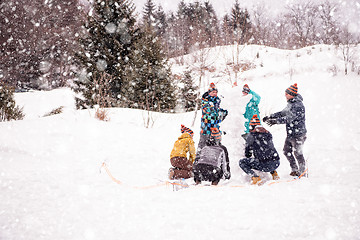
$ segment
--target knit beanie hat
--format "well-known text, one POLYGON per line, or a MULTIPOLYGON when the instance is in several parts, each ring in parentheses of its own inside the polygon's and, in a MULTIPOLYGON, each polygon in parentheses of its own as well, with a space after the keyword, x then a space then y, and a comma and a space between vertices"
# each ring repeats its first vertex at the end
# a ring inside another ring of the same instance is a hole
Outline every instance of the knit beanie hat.
POLYGON ((255 115, 257 114, 253 115, 252 119, 250 121, 250 126, 262 125, 260 123, 260 121, 257 115, 255 115))
POLYGON ((290 86, 290 87, 285 90, 286 93, 292 96, 297 96, 298 94, 298 90, 297 83, 294 83, 296 84, 290 86))
POLYGON ((212 138, 216 141, 220 142, 221 140, 221 134, 218 128, 210 128, 211 130, 211 138, 212 138))
POLYGON ((250 89, 248 85, 246 83, 243 87, 243 88, 242 92, 247 93, 251 92, 250 91, 250 89))
POLYGON ((192 138, 194 134, 192 130, 188 128, 183 125, 181 125, 181 133, 185 133, 185 132, 190 134, 190 135, 192 138))
POLYGON ((208 91, 209 93, 213 91, 218 91, 214 83, 211 83, 208 91))

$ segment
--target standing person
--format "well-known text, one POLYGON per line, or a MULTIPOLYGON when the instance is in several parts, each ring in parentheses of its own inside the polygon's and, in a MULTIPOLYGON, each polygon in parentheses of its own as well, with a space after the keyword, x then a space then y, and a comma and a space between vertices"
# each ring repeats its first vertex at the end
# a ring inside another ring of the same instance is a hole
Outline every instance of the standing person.
POLYGON ((263 118, 263 121, 267 123, 270 126, 277 124, 286 124, 286 129, 287 135, 284 146, 283 152, 290 164, 291 170, 290 176, 299 176, 306 171, 306 165, 305 160, 303 154, 303 145, 306 139, 306 134, 307 132, 305 124, 305 109, 302 96, 298 94, 298 90, 297 83, 296 83, 285 90, 285 96, 287 100, 287 106, 281 111, 270 115, 263 118))
POLYGON ((245 155, 246 158, 240 159, 239 164, 240 168, 246 173, 251 176, 252 184, 257 184, 261 185, 262 181, 261 179, 253 170, 258 170, 264 172, 270 172, 274 181, 280 179, 276 170, 280 164, 280 158, 274 146, 272 141, 272 137, 271 133, 264 128, 260 123, 260 121, 257 115, 254 115, 250 122, 250 131, 249 135, 246 140, 245 155))
POLYGON ((181 132, 182 134, 175 143, 170 155, 170 161, 173 168, 169 168, 169 179, 173 180, 174 179, 188 178, 192 177, 192 170, 193 164, 195 157, 195 150, 193 138, 193 131, 181 124, 181 132), (187 156, 188 151, 189 153, 189 160, 187 156))
POLYGON ((201 151, 200 156, 198 161, 195 161, 193 170, 194 172, 194 180, 196 184, 200 184, 202 180, 203 181, 211 181, 213 185, 217 185, 221 178, 230 179, 231 177, 229 162, 228 152, 226 147, 221 144, 221 134, 217 128, 211 128, 212 132, 210 138, 206 140, 206 144, 201 151))
POLYGON ((200 137, 197 150, 196 158, 198 158, 201 150, 206 144, 206 140, 210 139, 211 132, 211 128, 217 128, 220 132, 220 128, 219 124, 227 117, 228 111, 220 108, 220 104, 221 100, 217 95, 218 91, 214 83, 211 83, 208 91, 203 94, 202 98, 201 109, 202 109, 201 126, 200 137))
POLYGON ((210 83, 209 89, 202 95, 202 100, 205 101, 210 101, 214 103, 215 108, 219 109, 220 107, 221 100, 217 95, 218 91, 214 83, 210 83))
POLYGON ((258 115, 260 118, 260 112, 258 106, 260 102, 261 98, 260 95, 251 90, 247 84, 246 83, 243 87, 243 91, 242 89, 243 96, 248 96, 246 95, 251 94, 252 96, 250 100, 247 104, 245 109, 245 113, 243 115, 245 119, 245 125, 244 123, 245 128, 245 132, 242 136, 246 141, 246 138, 249 134, 249 124, 253 116, 254 115, 258 115))

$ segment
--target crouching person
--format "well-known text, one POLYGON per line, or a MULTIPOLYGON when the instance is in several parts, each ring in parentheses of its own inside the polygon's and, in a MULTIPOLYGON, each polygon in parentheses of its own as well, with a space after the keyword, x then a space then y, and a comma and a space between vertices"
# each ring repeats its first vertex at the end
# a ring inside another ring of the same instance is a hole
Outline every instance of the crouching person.
POLYGON ((221 178, 230 179, 231 175, 230 170, 228 152, 226 147, 221 144, 221 134, 217 128, 212 128, 210 138, 206 140, 206 145, 201 150, 199 159, 195 163, 193 168, 194 176, 194 180, 196 184, 200 184, 202 180, 203 181, 208 181, 212 182, 212 185, 217 185, 221 178))
POLYGON ((273 180, 278 180, 279 177, 276 170, 280 164, 280 159, 278 154, 273 144, 272 137, 271 133, 261 126, 259 119, 255 114, 250 121, 250 134, 246 140, 245 153, 245 158, 240 160, 239 163, 240 168, 247 174, 251 176, 252 184, 256 184, 260 185, 263 183, 261 179, 253 170, 258 170, 264 172, 270 172, 272 176, 273 180))
POLYGON ((181 132, 182 134, 175 143, 170 155, 170 162, 173 167, 169 169, 169 179, 173 180, 174 179, 180 179, 184 178, 186 179, 192 177, 192 169, 194 160, 196 155, 193 137, 194 134, 192 130, 188 128, 181 124, 181 132), (189 153, 189 160, 187 156, 188 151, 189 153))

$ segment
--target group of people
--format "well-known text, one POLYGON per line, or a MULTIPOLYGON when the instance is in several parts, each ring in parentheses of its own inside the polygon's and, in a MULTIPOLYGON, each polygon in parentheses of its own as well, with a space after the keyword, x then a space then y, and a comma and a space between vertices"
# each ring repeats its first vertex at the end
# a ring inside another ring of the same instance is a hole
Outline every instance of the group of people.
MULTIPOLYGON (((202 115, 201 120, 201 131, 197 151, 195 149, 195 144, 193 140, 193 131, 181 124, 181 135, 175 143, 170 156, 170 161, 172 166, 169 170, 169 178, 174 179, 189 178, 193 177, 196 184, 200 184, 203 181, 210 181, 213 185, 217 185, 222 178, 230 179, 231 177, 228 152, 226 147, 221 144, 221 133, 219 124, 228 116, 228 111, 220 108, 221 99, 217 96, 218 91, 214 83, 211 83, 208 91, 203 94, 201 102, 202 115), (186 157, 189 152, 189 158, 186 157)), ((245 141, 245 158, 240 159, 239 166, 243 171, 251 177, 252 184, 262 185, 263 181, 256 171, 269 172, 274 180, 280 179, 276 170, 280 164, 280 157, 274 146, 272 139, 272 134, 261 124, 259 106, 261 98, 258 94, 251 90, 249 86, 245 84, 242 91, 244 97, 249 94, 253 97, 248 101, 244 115, 245 121, 245 130, 242 136, 245 141)), ((290 164, 291 169, 290 176, 299 176, 306 171, 306 165, 302 150, 306 138, 305 115, 305 109, 302 96, 298 92, 297 84, 295 83, 285 90, 285 95, 287 102, 287 106, 282 111, 263 117, 262 121, 271 126, 275 124, 286 124, 286 129, 287 135, 284 146, 283 152, 290 164)))

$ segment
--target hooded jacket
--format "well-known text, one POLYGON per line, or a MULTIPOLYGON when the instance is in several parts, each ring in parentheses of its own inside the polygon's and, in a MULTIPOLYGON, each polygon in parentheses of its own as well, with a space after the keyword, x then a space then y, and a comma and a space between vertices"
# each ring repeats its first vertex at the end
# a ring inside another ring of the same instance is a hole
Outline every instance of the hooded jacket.
POLYGON ((211 133, 211 128, 217 128, 220 132, 220 127, 219 125, 225 118, 227 114, 227 110, 221 109, 219 106, 221 101, 218 96, 214 97, 211 97, 208 93, 208 92, 203 95, 201 103, 202 114, 201 121, 201 132, 199 132, 203 135, 210 135, 211 133))
POLYGON ((189 152, 189 160, 193 163, 195 159, 196 154, 195 149, 194 142, 192 138, 189 133, 183 133, 174 144, 174 146, 171 152, 170 157, 170 158, 177 157, 183 157, 187 158, 187 152, 189 152))
POLYGON ((275 119, 277 124, 286 124, 286 129, 288 138, 289 137, 297 137, 304 136, 307 132, 305 124, 305 108, 303 104, 303 100, 302 96, 299 94, 293 98, 288 100, 287 106, 281 111, 270 115, 270 119, 275 119))
POLYGON ((253 95, 252 96, 252 97, 246 106, 244 116, 244 118, 248 120, 245 123, 245 133, 248 133, 249 131, 249 125, 250 121, 254 114, 260 116, 260 114, 258 106, 260 102, 261 98, 258 94, 251 90, 250 90, 249 94, 253 95))
POLYGON ((225 146, 224 146, 220 144, 218 145, 214 145, 210 146, 208 145, 201 149, 200 158, 197 163, 198 164, 206 164, 221 169, 224 175, 226 176, 230 176, 230 170, 228 152, 225 146))
POLYGON ((250 131, 250 133, 248 137, 247 137, 245 149, 245 157, 250 158, 253 154, 254 158, 255 158, 261 161, 276 161, 280 159, 279 155, 275 148, 273 144, 272 137, 271 133, 261 126, 257 126, 254 130, 250 131))

